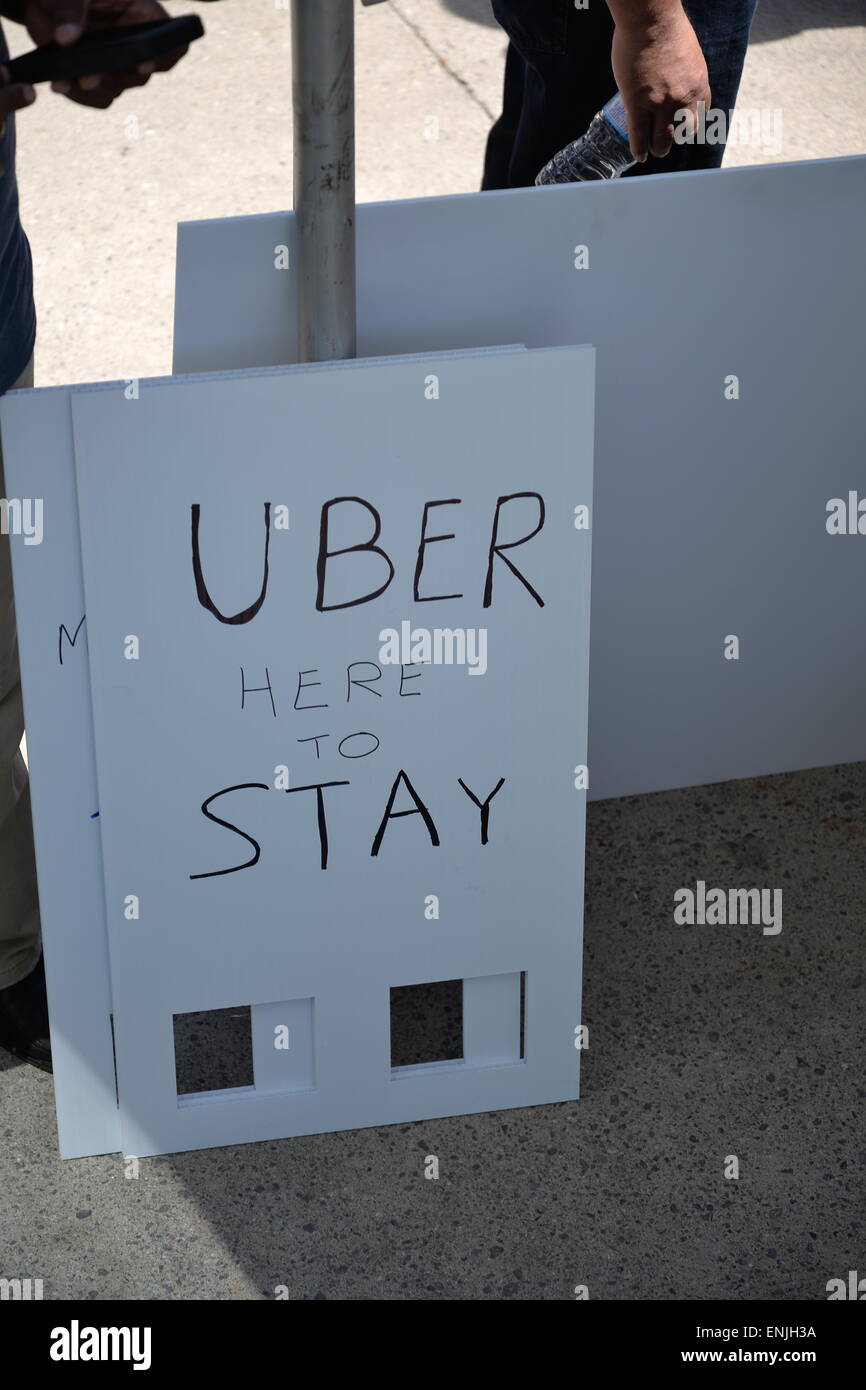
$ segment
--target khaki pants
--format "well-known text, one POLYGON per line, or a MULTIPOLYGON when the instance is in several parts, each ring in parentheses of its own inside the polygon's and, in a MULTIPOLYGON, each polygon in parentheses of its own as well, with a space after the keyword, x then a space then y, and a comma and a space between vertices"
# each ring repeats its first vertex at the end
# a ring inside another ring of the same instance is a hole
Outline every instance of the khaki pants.
MULTIPOLYGON (((41 948, 36 873, 32 831, 28 774, 20 749, 24 728, 8 535, 0 534, 0 989, 16 983, 27 975, 38 961, 41 948)), ((33 386, 33 361, 15 384, 15 388, 33 386)), ((0 449, 0 497, 6 497, 0 449)))

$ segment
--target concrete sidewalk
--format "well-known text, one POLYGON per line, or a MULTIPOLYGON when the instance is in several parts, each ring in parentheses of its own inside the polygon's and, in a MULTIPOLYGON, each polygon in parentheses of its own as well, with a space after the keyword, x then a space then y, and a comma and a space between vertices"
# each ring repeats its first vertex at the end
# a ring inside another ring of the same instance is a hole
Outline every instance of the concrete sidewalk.
MULTIPOLYGON (((825 1299, 827 1281, 864 1268, 864 1006, 863 897, 866 892, 866 764, 592 804, 588 814, 585 1019, 590 1031, 581 1102, 142 1160, 136 1174, 118 1155, 61 1163, 57 1156, 51 1079, 0 1054, 0 1278, 42 1278, 46 1299, 270 1299, 283 1287, 291 1299, 570 1300, 581 1283, 593 1299, 825 1299), (697 879, 782 886, 785 924, 777 937, 756 927, 686 928, 673 923, 673 893, 697 879), (424 1180, 425 1156, 439 1157, 439 1180, 424 1180), (725 1178, 731 1155, 739 1161, 739 1178, 725 1178)), ((84 110, 45 91, 19 122, 20 180, 37 271, 39 385, 169 372, 176 221, 268 211, 291 205, 289 15, 268 0, 220 5, 184 5, 203 14, 209 35, 173 75, 127 96, 107 113, 84 110)), ((359 200, 464 192, 477 188, 486 131, 498 108, 504 42, 484 0, 392 0, 358 13, 359 200)), ((783 160, 866 151, 864 7, 855 0, 763 0, 740 105, 784 111, 783 160)), ((769 162, 770 154, 749 146, 732 151, 729 162, 769 162)), ((30 46, 8 25, 14 52, 30 46)))

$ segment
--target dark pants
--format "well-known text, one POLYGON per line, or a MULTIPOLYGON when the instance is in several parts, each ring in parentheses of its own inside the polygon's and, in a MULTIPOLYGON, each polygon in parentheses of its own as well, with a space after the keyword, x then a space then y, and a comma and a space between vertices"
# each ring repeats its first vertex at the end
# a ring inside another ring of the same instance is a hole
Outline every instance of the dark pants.
MULTIPOLYGON (((572 0, 491 0, 495 17, 509 35, 504 86, 503 110, 488 136, 482 189, 492 189, 532 185, 539 170, 559 150, 585 132, 594 116, 616 90, 610 57, 614 25, 604 0, 590 0, 588 9, 576 9, 572 0)), ((696 31, 707 62, 713 107, 730 113, 735 104, 757 0, 684 0, 684 7, 696 31)), ((724 144, 675 144, 666 159, 649 158, 627 171, 625 177, 717 167, 722 162, 724 144)))

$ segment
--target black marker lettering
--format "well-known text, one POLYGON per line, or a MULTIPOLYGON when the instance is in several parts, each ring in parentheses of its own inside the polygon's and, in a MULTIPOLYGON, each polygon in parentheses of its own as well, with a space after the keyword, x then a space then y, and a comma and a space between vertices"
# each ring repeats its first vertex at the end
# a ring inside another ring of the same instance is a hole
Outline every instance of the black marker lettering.
POLYGON ((361 686, 377 697, 381 698, 381 692, 370 690, 370 684, 382 678, 382 671, 377 663, 369 661, 351 662, 347 669, 347 703, 351 698, 351 685, 361 686), (354 678, 351 674, 353 668, 367 666, 373 668, 378 674, 367 678, 354 678))
POLYGON ((431 595, 422 597, 419 593, 419 584, 424 562, 424 555, 425 547, 429 544, 454 539, 454 533, 443 534, 429 537, 426 536, 426 529, 428 513, 431 508, 446 505, 459 505, 462 499, 452 498, 425 502, 422 516, 421 535, 413 581, 413 597, 416 602, 442 600, 463 597, 463 594, 431 595))
POLYGON ((317 562, 317 587, 316 610, 321 611, 331 611, 360 605, 376 598, 385 592, 394 577, 395 569, 387 553, 376 544, 381 532, 381 520, 378 511, 362 498, 349 496, 332 499, 323 504, 321 514, 319 548, 317 562), (359 598, 336 604, 326 605, 324 599, 327 561, 335 556, 365 551, 378 554, 386 563, 389 569, 389 577, 379 588, 359 598), (370 540, 332 552, 328 550, 329 515, 331 507, 344 503, 355 503, 365 508, 374 519, 374 530, 370 540))
POLYGON ((479 800, 462 779, 458 778, 458 783, 474 803, 481 811, 481 844, 485 846, 488 842, 488 831, 490 808, 490 803, 501 788, 505 779, 501 777, 496 786, 483 803, 479 800))
POLYGON ((334 781, 322 784, 314 784, 302 787, 292 788, 287 788, 285 792, 290 793, 315 790, 317 798, 317 823, 320 842, 321 864, 321 870, 327 869, 328 855, 328 840, 323 793, 324 788, 342 785, 350 785, 349 781, 334 781))
POLYGON ((64 624, 60 625, 58 640, 58 651, 59 663, 63 665, 63 640, 64 634, 71 647, 75 647, 74 646, 85 620, 86 615, 84 615, 75 630, 74 636, 70 637, 69 633, 64 624))
POLYGON ((408 681, 420 679, 422 674, 420 670, 416 675, 406 676, 405 671, 411 666, 417 663, 408 663, 404 665, 401 663, 401 673, 399 691, 398 693, 400 697, 405 698, 420 696, 421 692, 409 692, 404 695, 403 688, 403 684, 408 681))
POLYGON ((380 741, 377 736, 368 731, 359 731, 343 738, 338 745, 338 752, 344 757, 350 759, 355 759, 368 756, 377 750, 380 745, 380 741), (368 747, 365 751, 361 752, 352 753, 344 751, 344 745, 350 741, 359 737, 373 740, 373 747, 368 747))
POLYGON ((404 771, 401 769, 392 787, 383 817, 373 842, 370 856, 377 856, 380 848, 389 819, 417 814, 421 815, 427 828, 432 845, 437 848, 440 843, 435 825, 426 806, 421 801, 404 771), (415 803, 415 808, 394 813, 392 809, 401 780, 405 783, 406 788, 415 803))
POLYGON ((199 542, 200 504, 191 504, 192 531, 192 560, 198 601, 221 622, 230 625, 239 625, 249 622, 258 612, 264 601, 267 590, 269 567, 270 519, 270 502, 265 502, 264 508, 265 542, 263 576, 261 591, 257 600, 249 607, 231 616, 225 616, 214 605, 204 580, 201 564, 199 542))
POLYGON ((535 492, 520 492, 513 494, 499 497, 497 501, 492 531, 483 601, 483 608, 490 607, 492 600, 493 576, 493 566, 494 556, 498 555, 534 598, 540 607, 544 606, 543 600, 521 572, 517 568, 502 552, 526 543, 539 533, 545 522, 545 506, 542 496, 535 492), (503 505, 518 498, 535 498, 539 506, 539 521, 534 530, 517 540, 497 544, 500 512, 503 505))
POLYGON ((304 743, 310 741, 316 742, 316 758, 319 759, 320 755, 319 744, 319 740, 329 737, 331 735, 327 733, 325 734, 295 740, 299 743, 304 743))
POLYGON ((328 707, 327 703, 314 705, 299 706, 297 702, 302 689, 320 686, 321 682, 314 682, 306 683, 302 682, 302 676, 306 674, 313 674, 318 668, 311 668, 308 670, 299 672, 297 689, 293 709, 298 710, 315 709, 328 707))
POLYGON ((261 687, 249 687, 245 686, 244 669, 245 668, 241 667, 241 673, 242 695, 241 708, 245 709, 245 697, 246 693, 258 693, 267 690, 270 696, 270 701, 272 708, 273 715, 276 719, 276 712, 270 680, 268 668, 265 668, 266 681, 266 685, 261 687))
POLYGON ((239 790, 250 789, 260 789, 268 791, 270 787, 266 784, 250 783, 252 784, 239 784, 219 791, 204 801, 201 807, 202 813, 210 820, 217 824, 238 834, 254 848, 254 853, 251 859, 244 863, 231 868, 190 875, 190 879, 198 879, 229 874, 251 867, 258 863, 260 856, 260 846, 256 840, 233 824, 214 815, 208 809, 212 802, 220 797, 239 790))

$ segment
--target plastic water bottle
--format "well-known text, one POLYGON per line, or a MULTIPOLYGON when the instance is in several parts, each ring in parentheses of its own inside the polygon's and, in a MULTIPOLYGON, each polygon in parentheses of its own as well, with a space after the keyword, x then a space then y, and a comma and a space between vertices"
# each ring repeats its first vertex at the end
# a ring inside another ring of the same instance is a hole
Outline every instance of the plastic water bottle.
POLYGON ((635 163, 628 141, 627 112, 621 96, 618 91, 594 118, 585 134, 568 145, 554 156, 536 177, 535 185, 541 185, 616 178, 635 163))

